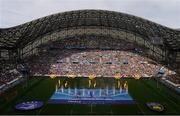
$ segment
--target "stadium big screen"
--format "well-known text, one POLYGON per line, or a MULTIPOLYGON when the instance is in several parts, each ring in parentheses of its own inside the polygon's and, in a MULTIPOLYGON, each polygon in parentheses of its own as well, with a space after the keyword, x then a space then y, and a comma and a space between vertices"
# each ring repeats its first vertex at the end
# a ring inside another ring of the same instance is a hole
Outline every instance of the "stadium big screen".
POLYGON ((180 65, 180 32, 147 20, 128 14, 118 12, 101 10, 75 10, 51 15, 14 27, 0 30, 0 114, 31 114, 35 115, 46 114, 106 114, 112 115, 119 114, 180 114, 180 78, 179 73, 180 65))

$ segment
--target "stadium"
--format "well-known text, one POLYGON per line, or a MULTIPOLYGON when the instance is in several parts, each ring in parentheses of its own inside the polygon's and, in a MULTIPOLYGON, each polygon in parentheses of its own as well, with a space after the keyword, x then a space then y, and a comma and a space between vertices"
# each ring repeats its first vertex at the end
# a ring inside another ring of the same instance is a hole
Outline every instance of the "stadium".
POLYGON ((10 28, 0 29, 0 105, 0 114, 32 114, 34 115, 47 114, 112 114, 165 114, 180 114, 180 31, 166 27, 148 20, 128 14, 113 11, 101 10, 75 10, 51 15, 31 21, 27 23, 10 28))

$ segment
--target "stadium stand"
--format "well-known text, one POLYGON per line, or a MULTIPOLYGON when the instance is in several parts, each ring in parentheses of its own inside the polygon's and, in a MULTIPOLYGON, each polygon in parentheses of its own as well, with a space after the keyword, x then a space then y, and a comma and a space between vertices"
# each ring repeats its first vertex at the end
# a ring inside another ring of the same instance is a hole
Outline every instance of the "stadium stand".
MULTIPOLYGON (((134 77, 134 75, 139 75, 142 77, 151 77, 155 75, 159 70, 163 66, 156 62, 146 57, 142 57, 141 55, 146 55, 142 48, 136 48, 136 46, 131 43, 126 44, 126 42, 121 41, 121 45, 118 45, 118 47, 114 45, 114 49, 113 50, 111 46, 103 43, 107 43, 106 42, 99 44, 95 43, 95 45, 94 45, 90 42, 85 44, 87 45, 85 46, 91 46, 91 48, 87 48, 85 49, 80 46, 85 41, 78 41, 74 44, 69 41, 70 39, 66 40, 68 41, 59 42, 61 43, 56 42, 39 47, 40 51, 38 55, 34 55, 30 57, 27 61, 33 75, 48 75, 52 74, 60 76, 76 75, 76 76, 80 75, 84 77, 88 77, 89 75, 93 74, 100 77, 113 77, 117 74, 115 73, 119 73, 124 77, 134 77), (97 47, 98 46, 104 46, 104 48, 111 48, 111 50, 100 50, 96 49, 97 47), (91 43, 91 45, 87 44, 91 43), (125 47, 122 45, 126 45, 125 47)), ((164 68, 165 73, 170 72, 169 74, 172 74, 176 72, 170 71, 166 68, 164 68)), ((70 40, 76 41, 76 39, 74 38, 70 40)), ((116 41, 113 42, 117 43, 116 41)), ((106 40, 105 37, 104 40, 106 40)))
POLYGON ((16 64, 14 64, 7 62, 4 61, 0 67, 1 71, 0 69, 0 93, 5 90, 13 86, 18 83, 19 83, 20 79, 21 81, 22 75, 17 69, 16 64))
POLYGON ((173 83, 175 84, 173 85, 180 87, 180 79, 179 75, 175 74, 176 75, 167 75, 166 78, 167 80, 172 82, 173 83))
MULTIPOLYGON (((173 75, 175 70, 179 70, 180 58, 180 32, 141 18, 127 14, 110 11, 100 10, 76 10, 78 11, 73 11, 55 14, 32 21, 15 27, 4 29, 0 29, 0 60, 14 61, 8 64, 2 62, 3 66, 1 66, 0 76, 0 81, 1 85, 9 83, 21 76, 17 67, 18 61, 23 61, 30 69, 31 74, 42 75, 48 75, 53 73, 62 75, 70 73, 85 73, 82 75, 88 75, 91 73, 98 73, 90 69, 95 69, 102 73, 98 74, 100 76, 104 72, 105 76, 111 76, 118 72, 119 64, 123 75, 126 76, 133 76, 135 72, 144 77, 152 77, 163 66, 165 66, 165 77, 167 72, 171 72, 173 75), (62 72, 56 68, 59 67, 64 68, 62 67, 68 66, 70 70, 62 72), (82 52, 87 49, 97 49, 102 51, 96 51, 96 55, 90 51, 82 52), (115 58, 112 56, 120 54, 120 58, 115 58), (79 54, 75 49, 80 49, 82 54, 79 54), (113 70, 114 68, 114 72, 108 72, 109 68, 113 70), (84 69, 81 65, 86 68, 86 71, 80 72, 84 69), (84 61, 84 59, 90 59, 93 61, 84 61), (45 49, 40 49, 44 44, 45 49), (67 65, 63 65, 66 61, 67 65), (101 61, 98 60, 100 56, 101 61), (168 68, 174 69, 172 71, 168 68), (49 43, 49 46, 45 45, 49 43), (138 61, 139 65, 136 65, 138 61), (88 64, 89 68, 86 67, 88 64)), ((168 80, 179 84, 179 77, 176 78, 171 76, 167 78, 168 80)))

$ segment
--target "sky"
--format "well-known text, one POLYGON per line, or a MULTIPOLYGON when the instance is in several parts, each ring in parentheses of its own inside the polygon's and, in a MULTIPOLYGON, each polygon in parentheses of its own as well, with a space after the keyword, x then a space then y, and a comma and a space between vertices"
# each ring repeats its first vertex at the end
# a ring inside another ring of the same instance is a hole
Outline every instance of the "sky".
POLYGON ((74 10, 85 9, 98 9, 114 11, 126 13, 141 17, 152 21, 168 27, 176 29, 176 28, 180 28, 180 0, 0 0, 0 28, 7 28, 19 25, 39 18, 50 15, 51 14, 74 10))

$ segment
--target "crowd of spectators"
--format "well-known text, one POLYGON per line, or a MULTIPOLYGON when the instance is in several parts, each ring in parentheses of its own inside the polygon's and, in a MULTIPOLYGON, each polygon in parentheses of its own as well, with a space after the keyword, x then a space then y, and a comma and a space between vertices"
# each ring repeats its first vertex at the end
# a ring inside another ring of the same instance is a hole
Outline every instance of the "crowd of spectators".
POLYGON ((176 74, 172 75, 169 75, 165 77, 166 79, 174 83, 175 84, 177 84, 180 88, 180 77, 176 74))
POLYGON ((22 75, 21 74, 17 69, 16 65, 12 63, 2 61, 4 62, 2 64, 1 62, 0 71, 0 86, 4 84, 5 84, 5 85, 18 78, 22 75))
MULTIPOLYGON (((139 47, 132 43, 123 41, 119 39, 119 40, 113 38, 109 39, 104 37, 99 37, 97 38, 94 36, 83 37, 83 36, 78 38, 71 38, 64 40, 60 42, 53 42, 47 45, 39 46, 39 53, 26 58, 24 62, 26 66, 28 66, 30 70, 30 74, 35 75, 52 75, 65 76, 72 75, 85 77, 89 77, 90 75, 94 75, 97 77, 114 77, 119 74, 123 77, 136 77, 137 75, 140 77, 152 77, 156 76, 159 71, 169 80, 175 83, 180 83, 180 80, 178 76, 168 76, 176 74, 175 72, 165 67, 153 60, 147 57, 145 53, 147 49, 139 47)), ((0 70, 0 86, 9 82, 17 78, 21 75, 19 69, 23 69, 23 65, 17 65, 10 63, 1 63, 0 70)))
MULTIPOLYGON (((133 77, 137 75, 141 77, 151 77, 156 75, 161 68, 163 66, 146 57, 144 57, 132 51, 110 50, 88 50, 66 49, 53 49, 55 50, 44 51, 37 55, 31 57, 28 63, 28 66, 29 64, 31 70, 31 74, 36 75, 49 75, 54 74, 52 75, 66 76, 70 75, 83 76, 87 77, 92 74, 97 76, 98 77, 113 77, 117 74, 121 74, 122 77, 133 77)), ((173 73, 173 71, 171 71, 166 68, 164 68, 165 73, 173 73)))
POLYGON ((147 57, 147 49, 141 46, 137 46, 132 42, 128 42, 120 39, 116 39, 104 37, 88 36, 84 37, 83 35, 79 37, 75 37, 69 38, 56 42, 51 42, 46 45, 41 46, 39 49, 39 54, 29 57, 29 60, 27 60, 28 65, 29 65, 31 70, 31 74, 36 75, 48 75, 69 76, 67 75, 83 76, 87 77, 92 74, 98 77, 113 77, 117 74, 119 74, 123 77, 133 77, 138 75, 141 77, 155 77, 159 71, 163 72, 163 76, 175 74, 175 72, 165 67, 153 60, 147 57))
MULTIPOLYGON (((117 74, 119 74, 123 77, 133 77, 138 75, 141 77, 151 77, 155 76, 162 67, 163 66, 153 60, 146 57, 146 48, 142 48, 142 46, 138 46, 133 43, 135 42, 129 42, 119 39, 115 39, 102 36, 103 37, 89 36, 81 36, 77 37, 68 38, 57 42, 51 42, 46 45, 39 47, 39 54, 29 57, 29 60, 27 60, 28 65, 29 65, 31 70, 31 74, 36 75, 49 75, 53 74, 54 75, 65 76, 69 75, 84 76, 95 75, 98 77, 113 77, 117 74)), ((165 76, 168 73, 175 73, 164 67, 165 76)))
MULTIPOLYGON (((80 77, 89 77, 90 75, 94 75, 97 77, 114 77, 118 74, 119 74, 123 77, 134 77, 138 75, 141 77, 156 77, 158 73, 159 74, 167 80, 172 82, 176 84, 180 84, 180 80, 178 76, 174 76, 177 74, 172 70, 171 70, 151 59, 147 57, 140 55, 138 49, 122 51, 124 50, 100 50, 94 49, 90 50, 74 49, 49 49, 51 50, 44 49, 38 54, 30 57, 28 61, 28 66, 30 66, 31 74, 36 75, 47 75, 68 76, 72 76, 72 75, 80 77)), ((142 52, 141 49, 140 52, 142 52)))
MULTIPOLYGON (((53 64, 51 64, 49 72, 56 75, 79 75, 87 77, 92 74, 97 76, 104 77, 113 77, 118 73, 120 73, 122 77, 135 77, 133 76, 138 75, 141 77, 151 77, 156 75, 162 66, 158 64, 152 64, 149 62, 154 62, 152 60, 134 53, 127 51, 123 51, 115 50, 117 51, 109 50, 102 51, 100 50, 92 50, 90 51, 83 51, 78 53, 72 54, 70 56, 59 59, 53 64)), ((73 51, 71 50, 67 50, 66 53, 71 52, 73 51)))

